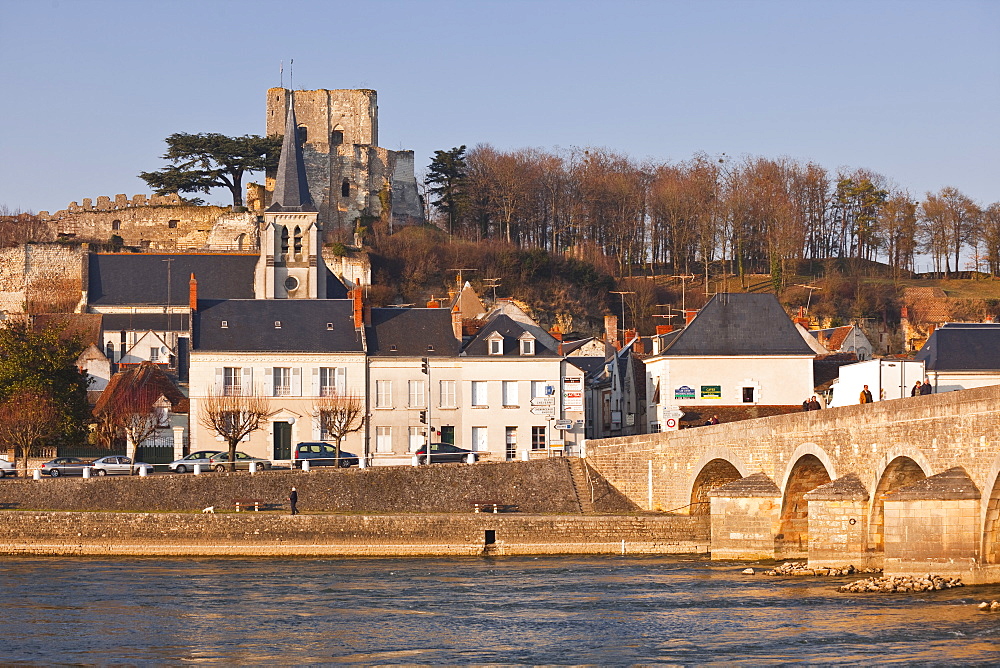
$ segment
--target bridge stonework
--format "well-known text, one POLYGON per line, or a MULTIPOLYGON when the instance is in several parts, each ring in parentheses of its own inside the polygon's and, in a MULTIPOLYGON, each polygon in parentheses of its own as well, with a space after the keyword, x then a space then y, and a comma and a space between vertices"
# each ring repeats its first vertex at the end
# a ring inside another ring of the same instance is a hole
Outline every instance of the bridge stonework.
POLYGON ((717 558, 761 558, 759 533, 763 518, 748 515, 741 520, 738 510, 770 507, 767 502, 747 502, 754 494, 737 490, 736 481, 761 472, 777 485, 781 515, 773 522, 774 558, 807 556, 813 563, 829 565, 837 561, 838 544, 845 564, 885 567, 887 573, 942 571, 958 573, 971 582, 1000 582, 1000 385, 956 392, 743 421, 672 432, 587 441, 586 460, 614 486, 642 508, 692 514, 712 514, 713 544, 719 548, 717 558), (906 491, 957 466, 964 472, 950 473, 919 498, 906 491), (838 501, 836 485, 827 485, 852 474, 853 495, 838 501), (742 521, 748 537, 745 555, 738 553, 742 521), (975 540, 968 538, 974 524, 975 540))

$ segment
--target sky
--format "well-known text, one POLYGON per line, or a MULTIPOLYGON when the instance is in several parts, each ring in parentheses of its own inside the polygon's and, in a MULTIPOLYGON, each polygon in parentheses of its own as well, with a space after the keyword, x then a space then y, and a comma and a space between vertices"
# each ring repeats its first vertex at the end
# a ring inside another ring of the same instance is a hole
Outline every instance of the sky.
MULTIPOLYGON (((380 146, 414 150, 418 172, 424 172, 435 150, 487 142, 498 149, 604 147, 640 160, 683 161, 702 151, 710 155, 784 157, 816 162, 829 170, 865 168, 882 174, 916 198, 951 185, 984 205, 1000 199, 1000 0, 795 0, 608 1, 340 0, 0 0, 0 91, 0 209, 53 212, 86 197, 151 192, 136 174, 163 167, 164 138, 173 133, 264 134, 266 89, 280 84, 280 63, 284 62, 284 85, 300 89, 373 88, 378 91, 380 146)), ((209 203, 231 204, 226 191, 205 197, 209 203)))

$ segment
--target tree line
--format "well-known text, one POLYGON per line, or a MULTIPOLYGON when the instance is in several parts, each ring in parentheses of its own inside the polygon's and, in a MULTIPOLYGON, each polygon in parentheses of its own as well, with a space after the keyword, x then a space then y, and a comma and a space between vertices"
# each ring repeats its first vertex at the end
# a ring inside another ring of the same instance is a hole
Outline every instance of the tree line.
POLYGON ((923 254, 931 259, 934 271, 946 274, 964 269, 1000 274, 1000 202, 982 206, 954 187, 946 187, 919 200, 881 174, 863 169, 830 171, 815 163, 784 158, 709 156, 702 153, 681 162, 639 162, 623 154, 600 148, 549 151, 531 148, 504 151, 483 143, 469 150, 464 146, 435 152, 424 182, 436 224, 454 237, 472 240, 499 239, 524 248, 539 248, 555 252, 594 247, 617 260, 619 272, 625 276, 651 264, 658 273, 719 275, 771 274, 778 284, 790 262, 833 258, 884 262, 900 274, 914 271, 917 256, 923 254))

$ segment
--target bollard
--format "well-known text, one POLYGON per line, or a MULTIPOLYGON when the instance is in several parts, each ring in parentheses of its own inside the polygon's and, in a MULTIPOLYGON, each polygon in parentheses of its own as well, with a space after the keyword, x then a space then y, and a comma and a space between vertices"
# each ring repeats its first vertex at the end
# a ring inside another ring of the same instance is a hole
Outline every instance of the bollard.
POLYGON ((41 480, 41 472, 39 469, 35 469, 32 476, 34 480, 41 480))
POLYGON ((522 450, 521 451, 521 457, 522 461, 529 461, 530 459, 530 455, 528 450, 524 449, 522 450))
POLYGON ((249 465, 249 473, 254 475, 257 471, 257 462, 255 461, 251 461, 249 465))
POLYGON ((310 466, 310 461, 307 459, 302 461, 301 466, 303 472, 309 472, 311 467, 310 466))
POLYGON ((367 458, 363 455, 360 455, 358 461, 358 465, 359 469, 364 469, 368 467, 368 462, 367 458))
POLYGON ((417 455, 413 455, 412 460, 412 465, 415 466, 419 466, 419 459, 417 455))
POLYGON ((469 464, 474 464, 476 461, 476 455, 472 453, 469 453, 466 457, 466 462, 469 464))
POLYGON ((193 475, 197 475, 201 474, 201 464, 195 464, 193 468, 193 475))
POLYGON ((82 477, 85 479, 89 479, 91 476, 91 467, 84 467, 82 471, 82 477))
POLYGON ((148 469, 145 467, 139 467, 138 470, 138 475, 141 477, 146 477, 148 474, 148 469))

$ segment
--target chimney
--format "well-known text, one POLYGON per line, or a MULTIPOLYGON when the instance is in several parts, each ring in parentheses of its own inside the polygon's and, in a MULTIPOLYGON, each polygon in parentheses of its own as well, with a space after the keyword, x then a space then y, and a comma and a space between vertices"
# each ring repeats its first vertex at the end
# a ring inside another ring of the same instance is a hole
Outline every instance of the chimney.
POLYGON ((688 309, 684 311, 685 317, 685 325, 690 324, 692 320, 697 316, 698 310, 696 309, 688 309))
POLYGON ((637 330, 633 329, 629 329, 624 331, 624 339, 623 343, 627 344, 629 342, 636 338, 637 334, 637 330))
POLYGON ((673 325, 656 325, 656 335, 663 335, 673 331, 673 325))
POLYGON ((428 301, 426 305, 427 308, 441 308, 441 306, 440 302, 432 297, 431 300, 428 301))
POLYGON ((191 273, 189 283, 189 307, 191 311, 196 311, 197 309, 198 294, 197 283, 194 273, 191 273))
POLYGON ((364 325, 362 290, 359 285, 351 290, 350 295, 352 300, 354 325, 356 329, 361 329, 364 325))
POLYGON ((463 337, 463 328, 462 315, 457 303, 452 309, 451 317, 453 333, 456 339, 461 342, 463 337))
POLYGON ((636 341, 633 348, 634 352, 640 355, 645 355, 645 348, 644 341, 640 336, 636 341))
POLYGON ((558 341, 562 341, 563 337, 562 333, 558 325, 553 325, 549 332, 552 337, 558 341))
POLYGON ((618 320, 616 315, 606 315, 604 319, 605 325, 605 341, 612 344, 616 344, 618 339, 617 334, 617 328, 618 320))

